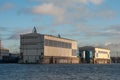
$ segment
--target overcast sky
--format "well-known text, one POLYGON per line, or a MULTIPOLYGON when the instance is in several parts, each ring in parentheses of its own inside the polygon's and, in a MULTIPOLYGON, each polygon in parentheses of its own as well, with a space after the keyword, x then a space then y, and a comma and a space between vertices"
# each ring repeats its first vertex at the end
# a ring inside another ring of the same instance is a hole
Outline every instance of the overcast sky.
POLYGON ((11 52, 18 52, 19 50, 19 41, 20 34, 22 34, 32 32, 33 27, 36 26, 38 33, 56 35, 61 34, 62 37, 73 39, 78 41, 78 46, 100 46, 108 48, 112 49, 111 50, 111 54, 115 56, 117 52, 120 53, 120 0, 0 0, 0 39, 1 37, 3 47, 10 49, 11 52))

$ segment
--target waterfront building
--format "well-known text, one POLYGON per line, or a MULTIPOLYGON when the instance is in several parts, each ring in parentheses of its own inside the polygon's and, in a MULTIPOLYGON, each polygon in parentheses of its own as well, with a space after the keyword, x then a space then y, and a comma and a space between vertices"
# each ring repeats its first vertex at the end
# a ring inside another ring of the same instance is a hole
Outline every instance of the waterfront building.
POLYGON ((1 48, 0 51, 0 60, 2 60, 4 56, 9 56, 9 50, 4 48, 1 48))
POLYGON ((111 62, 114 63, 120 63, 120 57, 119 56, 117 57, 111 57, 111 62))
POLYGON ((9 56, 9 49, 3 48, 2 49, 1 41, 0 39, 0 62, 2 62, 4 57, 7 56, 9 56))
POLYGON ((81 59, 81 62, 84 63, 92 63, 99 64, 106 63, 110 63, 111 62, 110 55, 110 50, 108 49, 96 47, 88 46, 84 46, 86 47, 79 47, 79 55, 81 59))
POLYGON ((21 61, 19 62, 26 63, 79 63, 79 58, 77 58, 77 41, 65 38, 63 38, 59 35, 60 36, 55 36, 51 35, 41 34, 37 33, 37 31, 35 27, 34 28, 32 33, 24 34, 20 35, 20 47, 21 61))
POLYGON ((1 39, 0 41, 0 63, 18 63, 18 55, 20 54, 15 55, 10 53, 9 50, 10 49, 3 48, 1 45, 1 39))

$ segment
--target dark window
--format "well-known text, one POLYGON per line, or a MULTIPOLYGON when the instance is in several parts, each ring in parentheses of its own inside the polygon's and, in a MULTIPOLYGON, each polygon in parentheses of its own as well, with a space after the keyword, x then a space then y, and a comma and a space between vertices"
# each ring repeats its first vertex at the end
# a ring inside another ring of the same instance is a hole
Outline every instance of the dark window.
POLYGON ((21 39, 36 39, 38 37, 36 36, 22 36, 21 39))
POLYGON ((71 48, 71 43, 63 42, 51 40, 45 39, 45 46, 60 47, 63 48, 71 48))
POLYGON ((21 43, 21 45, 37 45, 37 43, 29 42, 23 42, 25 43, 21 43))
POLYGON ((72 56, 77 56, 77 50, 72 49, 72 56))
POLYGON ((100 53, 107 54, 107 52, 105 51, 97 51, 100 53))

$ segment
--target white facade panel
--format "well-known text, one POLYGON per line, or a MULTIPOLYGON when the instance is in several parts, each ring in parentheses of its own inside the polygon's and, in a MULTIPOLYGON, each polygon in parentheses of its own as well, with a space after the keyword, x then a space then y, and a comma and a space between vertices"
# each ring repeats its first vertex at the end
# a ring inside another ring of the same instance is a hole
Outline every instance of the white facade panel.
POLYGON ((110 50, 98 48, 95 48, 95 53, 96 51, 95 56, 95 58, 98 58, 101 59, 99 58, 104 59, 110 59, 110 50))
POLYGON ((45 46, 44 51, 44 56, 62 56, 60 57, 65 56, 63 57, 67 56, 65 57, 71 57, 72 56, 71 53, 72 55, 72 50, 71 49, 67 49, 61 48, 51 47, 45 46))
POLYGON ((82 56, 84 59, 85 57, 85 51, 83 51, 82 56))
POLYGON ((44 39, 46 42, 45 41, 44 54, 46 56, 55 56, 70 57, 77 57, 77 42, 72 40, 60 38, 56 37, 50 36, 45 35, 44 38, 44 39))

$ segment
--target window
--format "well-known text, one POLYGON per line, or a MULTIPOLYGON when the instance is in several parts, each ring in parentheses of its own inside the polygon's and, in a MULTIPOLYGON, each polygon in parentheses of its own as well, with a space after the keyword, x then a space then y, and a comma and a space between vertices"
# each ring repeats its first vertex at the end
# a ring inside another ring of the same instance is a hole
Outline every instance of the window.
POLYGON ((108 53, 108 59, 110 57, 108 53))
POLYGON ((98 53, 96 53, 96 57, 98 57, 98 53))
POLYGON ((72 56, 77 56, 77 50, 72 49, 72 56))
POLYGON ((109 52, 103 51, 98 51, 98 53, 108 54, 107 53, 109 52))
POLYGON ((71 48, 71 43, 63 42, 51 40, 45 39, 45 46, 60 47, 63 48, 71 48))
POLYGON ((21 39, 36 39, 38 37, 36 36, 22 36, 21 39))

